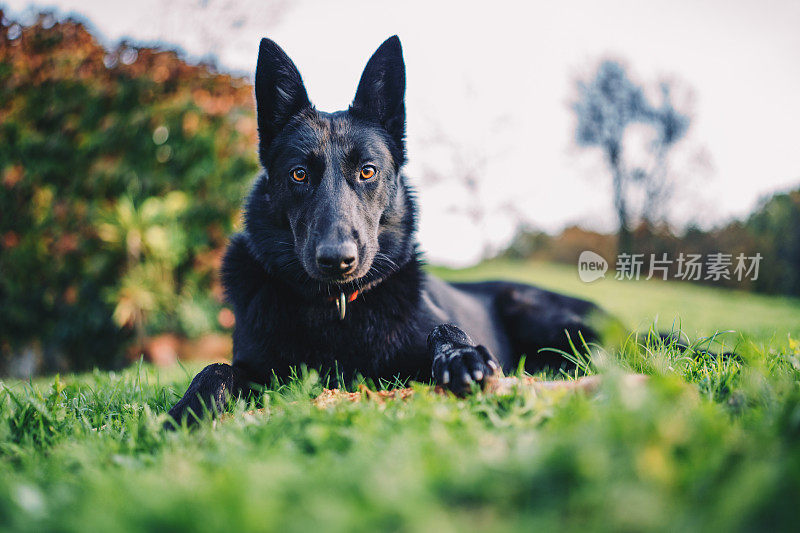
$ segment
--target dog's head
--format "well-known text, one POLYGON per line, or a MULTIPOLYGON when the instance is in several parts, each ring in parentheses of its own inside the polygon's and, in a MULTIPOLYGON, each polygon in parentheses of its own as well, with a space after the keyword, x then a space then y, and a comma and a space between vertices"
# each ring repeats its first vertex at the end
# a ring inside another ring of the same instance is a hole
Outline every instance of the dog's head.
POLYGON ((255 81, 259 138, 259 157, 266 172, 257 182, 248 202, 246 224, 262 261, 294 281, 311 280, 319 287, 357 283, 370 274, 375 276, 397 266, 399 252, 408 253, 413 225, 413 211, 400 170, 405 160, 405 70, 399 38, 395 36, 385 41, 371 57, 361 77, 354 100, 348 110, 331 113, 320 112, 313 107, 296 66, 280 47, 268 38, 261 41, 255 81), (295 271, 301 267, 306 276, 295 271))

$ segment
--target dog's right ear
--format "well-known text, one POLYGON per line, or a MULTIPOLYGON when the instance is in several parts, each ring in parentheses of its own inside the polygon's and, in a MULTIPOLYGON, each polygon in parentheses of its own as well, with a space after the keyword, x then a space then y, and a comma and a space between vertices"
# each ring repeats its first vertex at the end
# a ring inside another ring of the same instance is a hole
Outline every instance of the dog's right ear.
POLYGON ((262 163, 264 163, 268 149, 274 139, 291 118, 304 109, 311 106, 305 87, 297 67, 282 49, 272 40, 263 37, 260 43, 255 79, 255 90, 259 139, 259 152, 262 163))

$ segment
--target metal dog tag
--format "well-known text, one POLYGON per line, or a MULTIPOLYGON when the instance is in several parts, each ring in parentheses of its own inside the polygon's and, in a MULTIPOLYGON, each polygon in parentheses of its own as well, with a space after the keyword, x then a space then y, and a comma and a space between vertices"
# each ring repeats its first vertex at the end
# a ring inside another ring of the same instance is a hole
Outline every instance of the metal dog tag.
POLYGON ((340 320, 344 320, 346 312, 347 299, 343 291, 341 291, 339 296, 336 300, 336 304, 339 314, 340 320))

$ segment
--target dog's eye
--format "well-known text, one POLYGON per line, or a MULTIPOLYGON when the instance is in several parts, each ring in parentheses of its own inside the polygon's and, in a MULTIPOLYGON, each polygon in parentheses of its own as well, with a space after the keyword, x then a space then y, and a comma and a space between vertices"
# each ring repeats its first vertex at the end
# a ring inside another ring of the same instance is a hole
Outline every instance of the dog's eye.
POLYGON ((374 166, 370 165, 366 165, 361 169, 360 178, 363 180, 367 180, 372 178, 376 174, 376 170, 374 166))
POLYGON ((306 182, 307 178, 306 171, 302 168, 297 168, 291 171, 291 176, 292 180, 298 183, 306 182))

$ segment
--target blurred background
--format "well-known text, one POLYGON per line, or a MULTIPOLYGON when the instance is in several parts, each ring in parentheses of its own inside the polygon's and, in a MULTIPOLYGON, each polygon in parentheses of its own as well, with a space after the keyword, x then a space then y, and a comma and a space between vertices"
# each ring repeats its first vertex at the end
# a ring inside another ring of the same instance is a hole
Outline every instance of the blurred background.
POLYGON ((316 107, 329 111, 347 108, 367 58, 388 35, 400 35, 408 71, 408 176, 420 192, 420 242, 430 264, 452 267, 517 264, 544 271, 562 263, 574 280, 579 252, 592 249, 613 264, 616 253, 718 253, 763 255, 758 280, 715 280, 715 287, 800 297, 800 3, 792 1, 594 2, 590 0, 532 4, 498 1, 471 8, 462 2, 368 2, 188 0, 130 2, 62 0, 38 4, 9 0, 0 6, 0 376, 122 365, 143 355, 154 362, 172 362, 178 357, 216 358, 229 356, 233 314, 225 305, 217 271, 228 236, 240 226, 241 200, 258 171, 252 78, 260 37, 275 39, 297 63, 316 107))

